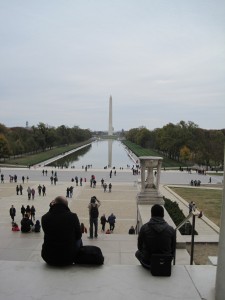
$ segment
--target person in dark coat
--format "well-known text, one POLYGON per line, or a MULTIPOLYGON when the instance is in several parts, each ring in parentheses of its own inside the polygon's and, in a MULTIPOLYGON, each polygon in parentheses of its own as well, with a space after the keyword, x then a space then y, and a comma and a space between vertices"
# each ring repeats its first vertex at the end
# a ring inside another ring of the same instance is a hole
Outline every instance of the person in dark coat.
POLYGON ((35 220, 35 216, 36 210, 34 206, 32 205, 30 210, 30 214, 31 220, 35 220))
POLYGON ((14 219, 16 215, 16 210, 14 206, 12 205, 9 211, 10 217, 11 215, 12 222, 14 222, 14 219))
POLYGON ((38 220, 37 219, 33 229, 34 232, 39 233, 41 229, 40 221, 38 220))
POLYGON ((26 210, 24 206, 25 205, 22 205, 21 210, 22 217, 24 218, 24 217, 26 210))
POLYGON ((110 227, 110 230, 112 233, 115 227, 116 217, 112 212, 111 214, 108 218, 108 222, 110 227))
POLYGON ((105 216, 105 214, 103 214, 100 219, 100 220, 102 227, 102 232, 106 231, 105 230, 105 226, 107 222, 107 220, 105 216))
POLYGON ((62 196, 57 196, 51 203, 49 211, 44 215, 43 215, 41 220, 42 228, 44 232, 44 242, 42 246, 42 251, 41 253, 42 257, 47 264, 52 265, 59 266, 70 265, 74 263, 77 254, 79 250, 82 245, 82 241, 81 239, 82 235, 81 231, 80 222, 76 213, 71 212, 68 206, 68 202, 66 198, 62 196))
POLYGON ((135 230, 134 226, 131 226, 128 232, 129 235, 131 235, 135 234, 135 230))
POLYGON ((151 258, 152 254, 161 254, 170 255, 174 256, 176 244, 176 233, 175 229, 167 223, 164 219, 164 210, 162 206, 158 204, 154 204, 151 209, 151 217, 150 221, 143 225, 140 230, 138 238, 138 249, 135 254, 136 257, 145 268, 151 268, 151 258))
POLYGON ((28 216, 30 219, 31 209, 29 205, 27 205, 26 209, 25 207, 25 212, 28 216))
POLYGON ((22 233, 26 233, 31 232, 32 226, 34 225, 32 221, 29 219, 29 215, 27 214, 25 214, 23 219, 21 221, 21 231, 22 233))

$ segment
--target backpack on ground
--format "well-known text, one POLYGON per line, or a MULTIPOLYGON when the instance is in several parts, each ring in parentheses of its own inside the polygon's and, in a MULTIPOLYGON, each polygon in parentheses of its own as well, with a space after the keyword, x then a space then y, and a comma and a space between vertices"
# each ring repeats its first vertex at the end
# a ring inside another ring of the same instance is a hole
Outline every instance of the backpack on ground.
POLYGON ((171 276, 171 264, 173 257, 172 255, 158 254, 152 254, 151 259, 151 267, 150 269, 153 276, 171 276))
POLYGON ((98 265, 102 265, 104 262, 104 257, 100 248, 96 246, 91 245, 87 245, 81 247, 75 260, 75 263, 77 264, 81 264, 98 265))
POLYGON ((90 214, 91 218, 98 218, 99 214, 99 213, 97 205, 91 205, 90 214))

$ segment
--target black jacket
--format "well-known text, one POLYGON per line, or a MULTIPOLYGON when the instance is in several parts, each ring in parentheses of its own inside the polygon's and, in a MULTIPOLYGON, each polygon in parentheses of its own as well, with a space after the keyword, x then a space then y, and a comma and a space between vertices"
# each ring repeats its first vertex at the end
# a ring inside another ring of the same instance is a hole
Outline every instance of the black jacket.
POLYGON ((30 232, 33 225, 34 225, 32 221, 28 218, 23 218, 21 221, 21 232, 26 233, 30 232))
POLYGON ((176 231, 169 225, 167 223, 163 218, 159 217, 155 217, 150 219, 150 221, 142 226, 138 238, 138 248, 144 256, 146 263, 150 263, 151 256, 154 252, 154 254, 165 254, 174 255, 175 251, 176 243, 176 231))
POLYGON ((76 214, 71 212, 67 206, 63 204, 55 204, 49 208, 49 212, 42 216, 42 228, 44 232, 44 242, 42 246, 42 257, 48 264, 55 265, 68 265, 73 263, 76 255, 76 241, 80 240, 82 235, 79 220, 76 214))

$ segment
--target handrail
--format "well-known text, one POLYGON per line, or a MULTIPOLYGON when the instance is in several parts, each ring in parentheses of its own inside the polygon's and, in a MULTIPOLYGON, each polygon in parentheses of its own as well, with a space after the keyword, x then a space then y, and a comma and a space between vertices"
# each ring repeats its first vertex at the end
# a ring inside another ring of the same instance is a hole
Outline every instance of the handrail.
POLYGON ((193 213, 192 211, 179 225, 174 229, 177 230, 180 228, 192 217, 193 213))
MULTIPOLYGON (((193 212, 190 212, 188 216, 174 229, 177 230, 182 226, 192 217, 192 224, 191 241, 191 250, 190 261, 190 265, 193 265, 194 248, 194 240, 195 224, 195 218, 197 215, 200 219, 202 215, 201 211, 199 215, 198 213, 191 211, 193 212)), ((175 252, 174 259, 174 266, 175 264, 176 254, 175 252)))

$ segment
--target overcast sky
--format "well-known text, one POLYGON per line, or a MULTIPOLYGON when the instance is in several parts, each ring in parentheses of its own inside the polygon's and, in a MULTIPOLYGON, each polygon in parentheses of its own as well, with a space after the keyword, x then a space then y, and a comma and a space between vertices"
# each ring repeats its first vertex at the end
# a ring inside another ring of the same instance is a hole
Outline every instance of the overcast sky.
POLYGON ((151 130, 162 127, 169 123, 176 124, 182 120, 186 122, 192 121, 202 128, 209 129, 225 129, 225 0, 70 0, 0 0, 0 122, 6 126, 25 126, 27 120, 30 126, 36 125, 40 122, 56 127, 63 124, 70 127, 77 126, 94 130, 108 130, 109 98, 111 94, 113 101, 113 125, 115 130, 126 130, 143 126, 151 130))

